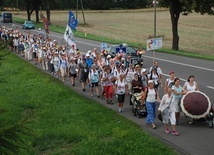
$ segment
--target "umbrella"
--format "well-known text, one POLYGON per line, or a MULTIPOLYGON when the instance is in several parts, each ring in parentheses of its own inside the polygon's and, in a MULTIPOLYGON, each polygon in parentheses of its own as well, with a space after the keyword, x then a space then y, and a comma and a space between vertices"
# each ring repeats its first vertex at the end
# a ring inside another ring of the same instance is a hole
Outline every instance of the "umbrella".
POLYGON ((181 102, 181 108, 184 113, 188 116, 192 118, 196 118, 197 119, 201 118, 205 118, 208 114, 211 108, 211 103, 209 97, 208 97, 203 93, 199 91, 193 91, 189 92, 185 95, 182 97, 181 102))

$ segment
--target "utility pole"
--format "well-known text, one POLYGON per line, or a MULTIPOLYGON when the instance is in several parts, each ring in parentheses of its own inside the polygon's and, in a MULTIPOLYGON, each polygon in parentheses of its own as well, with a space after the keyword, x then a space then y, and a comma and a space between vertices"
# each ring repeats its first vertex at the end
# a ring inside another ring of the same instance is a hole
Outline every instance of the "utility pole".
POLYGON ((155 0, 153 1, 154 9, 154 35, 155 47, 153 51, 153 63, 154 65, 155 57, 155 53, 156 43, 155 38, 156 40, 156 11, 157 13, 156 9, 157 5, 156 7, 157 3, 157 0, 155 0))
POLYGON ((78 14, 78 0, 77 0, 76 7, 76 19, 79 19, 77 18, 78 14))
POLYGON ((81 7, 83 16, 84 24, 85 25, 86 24, 85 19, 83 6, 82 0, 80 0, 81 2, 81 7))
POLYGON ((17 16, 19 13, 18 4, 18 0, 17 1, 17 16))

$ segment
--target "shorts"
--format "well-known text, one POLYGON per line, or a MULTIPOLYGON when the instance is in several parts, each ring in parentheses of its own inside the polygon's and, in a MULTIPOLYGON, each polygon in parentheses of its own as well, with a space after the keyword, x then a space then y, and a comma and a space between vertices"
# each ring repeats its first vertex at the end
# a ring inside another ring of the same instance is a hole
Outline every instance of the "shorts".
POLYGON ((90 83, 92 84, 92 88, 97 87, 98 87, 98 82, 94 82, 96 83, 90 83))
POLYGON ((61 76, 64 77, 66 73, 66 68, 60 68, 61 76))
POLYGON ((170 119, 171 125, 176 125, 176 123, 175 112, 173 111, 170 112, 168 108, 166 109, 162 112, 163 123, 166 124, 170 123, 169 122, 170 119))
POLYGON ((76 78, 77 74, 73 74, 69 73, 70 77, 76 78))
POLYGON ((119 103, 124 103, 125 99, 125 94, 117 94, 118 102, 119 103))
POLYGON ((33 58, 38 58, 37 53, 35 52, 33 52, 33 58))
POLYGON ((81 76, 81 80, 82 82, 86 82, 88 78, 88 73, 82 73, 81 76))

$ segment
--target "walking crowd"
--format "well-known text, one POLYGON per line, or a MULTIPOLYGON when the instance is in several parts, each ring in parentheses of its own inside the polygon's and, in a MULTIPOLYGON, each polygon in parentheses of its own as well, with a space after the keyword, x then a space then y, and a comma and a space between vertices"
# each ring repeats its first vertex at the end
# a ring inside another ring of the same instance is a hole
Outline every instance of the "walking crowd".
MULTIPOLYGON (((165 133, 170 133, 168 126, 169 120, 172 126, 172 134, 178 137, 179 133, 176 131, 175 126, 180 124, 180 111, 181 113, 180 103, 182 96, 188 92, 188 91, 199 90, 197 83, 194 81, 194 77, 192 74, 185 83, 183 87, 180 84, 180 79, 175 76, 175 72, 170 71, 169 76, 164 82, 162 79, 162 71, 156 60, 154 65, 147 69, 142 67, 140 63, 136 63, 132 62, 131 55, 117 54, 114 58, 109 54, 107 50, 99 51, 95 48, 93 50, 89 50, 85 53, 82 52, 77 48, 73 44, 69 50, 66 44, 61 44, 55 40, 52 39, 41 34, 34 34, 29 31, 24 31, 23 33, 16 29, 8 29, 4 27, 0 27, 0 41, 8 41, 10 50, 17 54, 19 54, 27 60, 30 61, 34 61, 34 65, 41 65, 43 70, 50 71, 51 74, 57 78, 61 78, 64 83, 67 77, 70 81, 72 86, 75 87, 76 81, 81 82, 82 90, 84 92, 90 92, 91 96, 101 97, 105 99, 106 104, 113 104, 113 97, 116 96, 118 104, 118 112, 124 112, 123 105, 126 98, 130 101, 130 105, 132 105, 131 98, 134 93, 141 93, 143 102, 141 103, 146 105, 147 110, 146 123, 154 129, 156 128, 155 122, 156 112, 156 101, 160 102, 158 110, 162 112, 163 118, 163 122, 165 125, 165 133), (158 92, 161 87, 164 91, 164 95, 161 100, 158 92)), ((142 59, 140 55, 138 59, 142 59)))

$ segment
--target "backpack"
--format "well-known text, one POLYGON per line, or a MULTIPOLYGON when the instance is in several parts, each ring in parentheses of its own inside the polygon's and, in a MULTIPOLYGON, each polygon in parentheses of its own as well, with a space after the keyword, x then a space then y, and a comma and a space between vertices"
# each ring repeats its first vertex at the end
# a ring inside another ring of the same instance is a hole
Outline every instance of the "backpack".
MULTIPOLYGON (((150 75, 151 73, 150 80, 152 80, 152 77, 153 73, 151 71, 150 75)), ((157 76, 159 77, 158 73, 156 71, 157 76)))
POLYGON ((174 84, 174 82, 172 82, 168 85, 169 89, 170 87, 171 89, 174 84))

